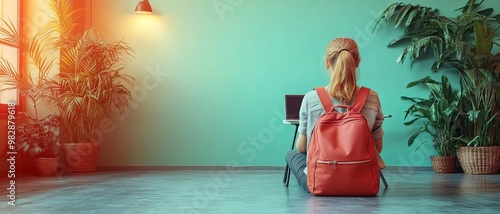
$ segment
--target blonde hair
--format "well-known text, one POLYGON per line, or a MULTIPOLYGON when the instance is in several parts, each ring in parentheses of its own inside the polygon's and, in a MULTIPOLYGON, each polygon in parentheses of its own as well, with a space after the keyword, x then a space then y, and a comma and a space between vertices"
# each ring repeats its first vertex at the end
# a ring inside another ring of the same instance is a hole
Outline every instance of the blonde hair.
POLYGON ((338 100, 343 103, 349 103, 357 90, 357 83, 356 69, 360 62, 358 47, 355 41, 349 38, 335 38, 329 45, 326 52, 327 69, 329 70, 331 79, 328 87, 330 96, 338 100))

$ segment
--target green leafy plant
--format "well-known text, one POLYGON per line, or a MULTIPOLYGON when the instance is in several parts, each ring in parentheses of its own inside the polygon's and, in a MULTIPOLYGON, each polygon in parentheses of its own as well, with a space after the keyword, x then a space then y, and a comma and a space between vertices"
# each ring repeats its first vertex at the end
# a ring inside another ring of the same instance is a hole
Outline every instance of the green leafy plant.
MULTIPOLYGON (((408 126, 413 124, 418 121, 423 122, 422 126, 408 139, 408 146, 412 146, 416 138, 423 133, 428 133, 432 138, 433 145, 439 156, 453 156, 455 148, 460 137, 457 134, 458 125, 457 120, 459 114, 458 107, 461 97, 461 91, 453 91, 447 77, 443 75, 440 83, 428 77, 409 83, 407 89, 424 83, 431 92, 429 98, 407 97, 406 96, 400 97, 404 100, 408 100, 414 103, 406 110, 405 121, 404 125, 408 126), (406 121, 409 117, 407 116, 411 116, 410 120, 406 121)), ((425 140, 421 145, 426 142, 425 140)))
POLYGON ((30 117, 24 112, 22 112, 17 115, 17 121, 24 121, 16 127, 17 135, 16 142, 17 149, 34 157, 58 157, 60 150, 60 133, 59 135, 61 117, 57 114, 51 114, 46 117, 39 120, 30 117))
POLYGON ((462 112, 464 112, 464 116, 462 120, 466 125, 462 127, 462 132, 465 133, 464 143, 468 146, 489 146, 500 145, 500 136, 497 130, 500 124, 500 53, 492 54, 491 52, 493 45, 493 33, 495 32, 482 21, 478 21, 474 23, 474 30, 475 46, 467 56, 465 66, 465 75, 461 75, 461 81, 464 85, 463 90, 465 95, 462 107, 462 112))

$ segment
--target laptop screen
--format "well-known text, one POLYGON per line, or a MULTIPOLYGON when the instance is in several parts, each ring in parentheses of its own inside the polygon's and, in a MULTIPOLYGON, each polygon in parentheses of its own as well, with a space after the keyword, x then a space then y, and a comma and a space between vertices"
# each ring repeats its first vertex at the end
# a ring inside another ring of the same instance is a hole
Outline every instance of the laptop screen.
POLYGON ((303 95, 285 95, 285 110, 286 120, 298 120, 299 118, 299 113, 303 97, 305 96, 303 95))

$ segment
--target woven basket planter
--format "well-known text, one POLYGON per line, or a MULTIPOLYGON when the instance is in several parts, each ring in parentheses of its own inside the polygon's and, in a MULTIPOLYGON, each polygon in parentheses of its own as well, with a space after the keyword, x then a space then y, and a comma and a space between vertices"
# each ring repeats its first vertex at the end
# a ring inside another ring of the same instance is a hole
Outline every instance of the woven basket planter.
POLYGON ((100 148, 99 149, 99 144, 89 143, 67 143, 63 145, 63 153, 64 151, 66 165, 70 168, 70 171, 75 172, 92 172, 96 171, 100 148))
POLYGON ((490 147, 459 147, 457 150, 457 155, 460 163, 465 173, 470 174, 493 174, 497 173, 500 167, 500 146, 492 146, 490 147))
POLYGON ((456 157, 454 156, 432 156, 430 157, 432 165, 434 172, 439 173, 453 173, 455 170, 456 161, 456 157))
POLYGON ((43 158, 39 157, 41 158, 34 158, 33 160, 35 169, 39 175, 44 176, 52 176, 56 175, 59 162, 59 157, 43 158))

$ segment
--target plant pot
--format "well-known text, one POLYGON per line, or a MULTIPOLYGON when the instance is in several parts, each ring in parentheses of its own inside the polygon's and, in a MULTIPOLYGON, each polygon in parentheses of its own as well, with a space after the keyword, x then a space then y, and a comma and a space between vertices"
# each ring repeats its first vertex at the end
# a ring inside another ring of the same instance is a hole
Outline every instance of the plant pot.
POLYGON ((457 155, 461 165, 465 173, 470 174, 496 174, 500 167, 500 146, 482 147, 462 147, 457 148, 457 155))
POLYGON ((432 156, 430 157, 432 165, 434 172, 439 173, 453 173, 455 170, 456 161, 456 157, 454 156, 432 156))
POLYGON ((65 156, 65 160, 66 164, 72 172, 92 172, 96 171, 99 154, 99 144, 89 143, 67 143, 63 145, 63 151, 65 156))
POLYGON ((35 169, 39 175, 44 176, 52 176, 56 175, 59 162, 59 157, 49 157, 47 158, 43 157, 33 158, 35 169))

